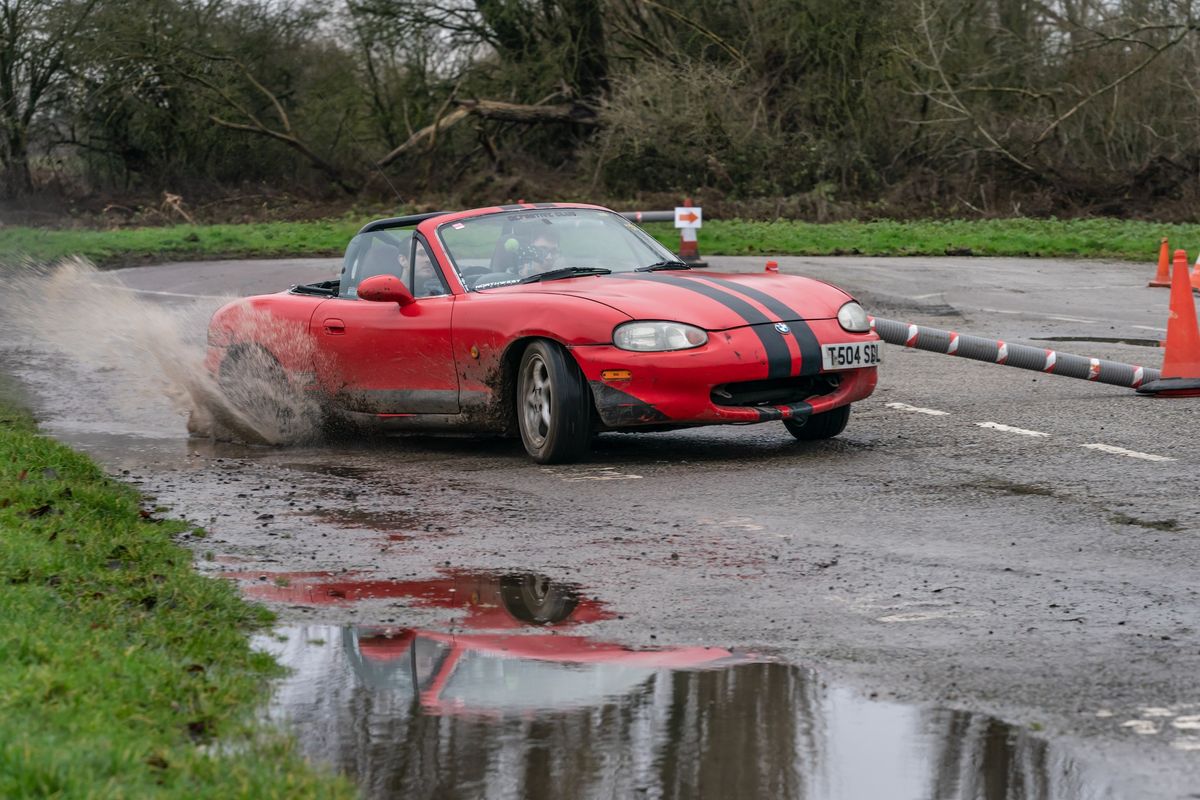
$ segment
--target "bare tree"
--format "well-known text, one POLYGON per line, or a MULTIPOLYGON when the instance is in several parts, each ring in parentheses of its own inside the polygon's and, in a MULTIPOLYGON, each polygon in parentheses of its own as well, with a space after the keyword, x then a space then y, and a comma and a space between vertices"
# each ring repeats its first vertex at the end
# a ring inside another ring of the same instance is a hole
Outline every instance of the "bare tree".
POLYGON ((209 118, 215 124, 226 129, 259 135, 278 141, 302 155, 311 165, 326 175, 330 180, 347 193, 354 193, 361 185, 362 177, 338 165, 320 154, 294 128, 291 117, 279 96, 265 85, 238 59, 231 56, 203 55, 207 61, 229 65, 237 79, 246 83, 269 104, 271 118, 257 111, 250 103, 240 97, 236 87, 228 85, 219 78, 196 71, 179 70, 182 76, 207 90, 229 111, 237 115, 236 119, 228 119, 220 114, 211 114, 209 118))
POLYGON ((578 103, 551 105, 523 105, 491 100, 466 99, 460 100, 452 98, 451 104, 458 106, 445 115, 441 115, 431 124, 415 132, 405 141, 381 158, 375 165, 379 168, 386 167, 401 156, 414 150, 418 145, 435 142, 438 133, 473 115, 482 118, 522 124, 556 123, 577 125, 590 128, 598 125, 599 121, 595 110, 588 106, 578 103))
MULTIPOLYGON (((1068 180, 1072 171, 1081 175, 1095 171, 1093 152, 1106 148, 1097 132, 1107 126, 1109 139, 1113 137, 1114 112, 1104 112, 1110 123, 1102 127, 1084 113, 1108 99, 1114 107, 1121 88, 1132 84, 1198 29, 1188 0, 1175 6, 1164 2, 1155 17, 1131 12, 1115 4, 1026 0, 915 0, 915 36, 899 48, 912 64, 912 91, 929 102, 929 114, 910 123, 955 130, 960 152, 973 151, 995 155, 1032 179, 1068 180)), ((1134 113, 1130 125, 1140 127, 1146 122, 1134 113)), ((1130 165, 1109 164, 1115 173, 1130 165)))
POLYGON ((81 33, 97 6, 99 0, 81 0, 74 2, 59 0, 0 0, 0 174, 3 182, 0 191, 10 198, 31 191, 33 187, 30 158, 31 129, 45 106, 63 86, 69 73, 72 55, 81 45, 81 33))
POLYGON ((901 214, 1083 211, 1119 214, 1169 205, 1177 216, 1199 206, 1200 127, 1200 0, 654 0, 0 0, 0 196, 28 192, 38 180, 36 159, 50 153, 63 185, 151 194, 216 192, 255 181, 289 190, 381 191, 401 174, 408 194, 451 192, 478 198, 560 193, 708 192, 776 213, 823 217, 874 207, 901 214))

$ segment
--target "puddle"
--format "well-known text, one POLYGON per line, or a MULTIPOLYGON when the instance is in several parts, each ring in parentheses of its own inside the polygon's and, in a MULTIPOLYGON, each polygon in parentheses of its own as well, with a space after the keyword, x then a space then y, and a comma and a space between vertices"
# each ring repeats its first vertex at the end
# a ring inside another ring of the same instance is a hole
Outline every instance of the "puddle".
POLYGON ((229 573, 252 598, 320 605, 399 597, 411 607, 456 611, 452 630, 399 624, 291 626, 255 641, 289 668, 266 713, 296 734, 308 759, 329 764, 355 780, 366 798, 692 798, 828 798, 1070 800, 1114 797, 1107 781, 1063 748, 988 716, 874 700, 832 685, 810 671, 749 653, 713 646, 637 649, 578 634, 576 624, 611 619, 616 615, 577 587, 534 573, 446 571, 431 580, 387 580, 356 572, 229 573))
POLYGON ((377 473, 379 470, 375 468, 361 467, 337 464, 317 463, 293 463, 284 464, 287 468, 305 472, 327 475, 340 478, 361 479, 377 473))
POLYGON ((1114 796, 1105 781, 1063 749, 988 716, 869 700, 847 689, 831 687, 809 671, 713 647, 637 650, 571 635, 492 633, 454 634, 396 627, 287 627, 260 643, 293 671, 279 686, 268 714, 295 732, 307 757, 331 765, 356 781, 365 797, 448 798, 827 798, 1073 800, 1114 796))
POLYGON ((1035 337, 1032 341, 1065 342, 1083 342, 1107 344, 1125 344, 1137 346, 1158 348, 1162 345, 1158 339, 1115 337, 1075 336, 1053 336, 1049 337, 1035 337))
POLYGON ((422 580, 402 580, 368 577, 359 572, 280 572, 224 572, 223 577, 239 580, 244 595, 258 600, 308 606, 346 605, 369 600, 397 599, 408 600, 412 607, 454 610, 463 613, 453 621, 458 626, 470 629, 504 630, 530 625, 564 625, 600 621, 614 616, 601 602, 587 597, 575 586, 558 582, 537 574, 445 571, 440 577, 422 580))

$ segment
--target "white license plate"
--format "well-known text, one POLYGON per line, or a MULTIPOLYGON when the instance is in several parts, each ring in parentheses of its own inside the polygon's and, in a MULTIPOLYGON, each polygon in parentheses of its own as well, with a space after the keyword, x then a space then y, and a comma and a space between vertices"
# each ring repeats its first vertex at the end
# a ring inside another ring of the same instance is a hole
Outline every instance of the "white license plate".
POLYGON ((822 346, 822 366, 824 371, 830 371, 872 367, 878 365, 881 359, 882 341, 841 344, 830 344, 822 346))

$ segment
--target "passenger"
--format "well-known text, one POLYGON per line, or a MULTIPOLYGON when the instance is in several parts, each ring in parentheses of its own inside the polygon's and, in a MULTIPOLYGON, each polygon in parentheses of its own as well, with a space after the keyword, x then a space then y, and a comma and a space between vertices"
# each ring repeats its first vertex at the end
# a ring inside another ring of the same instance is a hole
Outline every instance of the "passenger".
POLYGON ((416 249, 416 254, 414 263, 413 290, 415 297, 426 297, 440 295, 445 293, 443 284, 429 255, 424 246, 418 243, 416 249))
POLYGON ((359 281, 378 275, 394 275, 402 278, 408 265, 407 255, 399 248, 384 242, 378 241, 373 243, 365 255, 357 277, 359 281))
POLYGON ((357 297, 357 285, 368 278, 380 275, 391 275, 406 280, 409 262, 407 254, 399 248, 381 239, 367 242, 367 250, 357 259, 357 264, 351 267, 349 281, 343 273, 342 292, 345 297, 357 297))

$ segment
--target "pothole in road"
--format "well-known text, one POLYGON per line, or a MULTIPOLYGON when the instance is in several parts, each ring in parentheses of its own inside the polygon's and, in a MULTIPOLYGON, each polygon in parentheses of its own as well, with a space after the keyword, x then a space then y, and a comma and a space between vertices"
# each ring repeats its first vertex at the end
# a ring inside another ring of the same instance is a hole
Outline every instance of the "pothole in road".
POLYGON ((1162 345, 1158 340, 1154 339, 1119 337, 1071 336, 1034 337, 1031 341, 1064 342, 1084 342, 1106 344, 1125 344, 1137 346, 1158 348, 1162 345))
POLYGON ((288 602, 347 603, 384 597, 456 612, 452 629, 406 624, 400 608, 386 624, 290 626, 255 642, 290 669, 266 713, 295 734, 309 759, 330 764, 356 781, 367 798, 436 796, 454 799, 486 797, 502 786, 505 796, 528 798, 596 797, 949 798, 1006 797, 1070 800, 1113 796, 1107 778, 1054 742, 986 715, 880 701, 832 684, 808 670, 743 651, 707 646, 638 649, 582 635, 570 625, 612 619, 614 613, 576 588, 533 573, 449 572, 428 580, 377 580, 355 573, 235 573, 249 596, 288 602))
POLYGON ((360 479, 376 473, 380 470, 375 468, 323 463, 293 463, 285 464, 289 469, 326 475, 341 478, 360 479))
POLYGON ((365 529, 382 532, 398 538, 406 538, 414 532, 444 532, 446 528, 428 523, 428 517, 415 512, 392 510, 383 511, 354 508, 325 508, 314 511, 306 511, 296 512, 307 516, 316 517, 340 527, 365 529))

